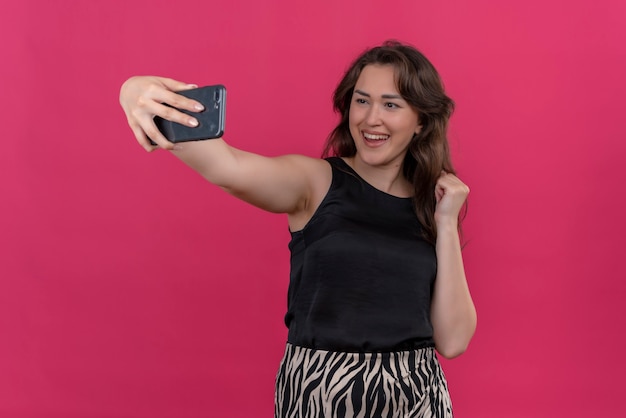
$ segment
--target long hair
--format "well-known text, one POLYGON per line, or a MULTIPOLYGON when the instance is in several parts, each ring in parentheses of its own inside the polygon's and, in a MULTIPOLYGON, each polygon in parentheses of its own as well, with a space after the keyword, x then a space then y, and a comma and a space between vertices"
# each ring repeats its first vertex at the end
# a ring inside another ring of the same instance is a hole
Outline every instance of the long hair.
POLYGON ((371 64, 390 65, 395 69, 395 83, 400 94, 417 112, 422 129, 411 140, 402 167, 403 175, 414 187, 413 203, 417 217, 423 227, 423 237, 434 245, 437 237, 436 223, 434 217, 436 205, 435 190, 436 183, 443 170, 449 173, 456 174, 452 164, 447 137, 448 122, 454 109, 454 102, 445 94, 443 84, 435 68, 422 53, 411 46, 394 41, 387 41, 380 46, 367 50, 353 62, 338 85, 333 96, 333 108, 341 117, 340 122, 328 136, 323 156, 335 155, 342 157, 353 157, 356 153, 356 147, 349 128, 349 112, 355 85, 364 67, 371 64))

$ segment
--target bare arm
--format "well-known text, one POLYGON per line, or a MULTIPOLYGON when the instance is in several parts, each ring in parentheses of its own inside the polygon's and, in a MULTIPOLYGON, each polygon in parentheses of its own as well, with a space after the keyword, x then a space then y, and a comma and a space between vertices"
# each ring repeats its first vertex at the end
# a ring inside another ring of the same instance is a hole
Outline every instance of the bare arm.
POLYGON ((437 185, 436 196, 438 201, 435 217, 437 225, 437 237, 436 248, 438 269, 431 308, 431 319, 433 324, 435 345, 439 353, 446 358, 452 358, 464 353, 475 331, 477 318, 475 308, 469 290, 465 274, 457 226, 459 212, 469 192, 468 188, 459 179, 452 175, 443 173, 437 185))
POLYGON ((265 157, 237 149, 228 145, 221 139, 184 143, 181 149, 172 150, 174 154, 210 182, 219 186, 229 193, 262 209, 273 212, 294 214, 307 208, 315 185, 316 174, 327 169, 327 164, 320 160, 298 155, 288 155, 272 158, 265 157))
POLYGON ((145 76, 147 77, 133 77, 126 81, 120 90, 120 102, 126 114, 129 124, 139 144, 149 152, 159 148, 167 149, 209 181, 237 197, 268 211, 295 214, 306 211, 315 191, 323 189, 325 176, 320 174, 330 172, 325 161, 296 155, 290 155, 273 158, 265 157, 237 149, 229 145, 221 139, 191 142, 175 145, 166 140, 158 130, 153 121, 153 117, 157 115, 169 120, 189 126, 197 126, 196 119, 164 105, 164 103, 191 111, 203 110, 199 103, 174 92, 195 87, 195 86, 165 78, 145 76), (159 145, 153 147, 150 143, 148 137, 159 145))

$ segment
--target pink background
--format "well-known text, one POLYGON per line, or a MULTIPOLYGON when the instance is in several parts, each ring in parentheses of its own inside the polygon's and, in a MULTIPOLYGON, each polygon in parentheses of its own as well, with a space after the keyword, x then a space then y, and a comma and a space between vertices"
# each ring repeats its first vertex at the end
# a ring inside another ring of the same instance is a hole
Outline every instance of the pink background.
POLYGON ((459 1, 110 1, 104 2, 31 0, 0 3, 0 65, 2 138, 0 169, 0 417, 270 417, 273 412, 273 384, 287 333, 282 321, 286 306, 289 237, 285 216, 264 213, 222 193, 163 151, 148 155, 135 143, 118 103, 119 85, 132 74, 159 74, 199 84, 225 83, 229 90, 226 139, 238 147, 268 155, 294 152, 317 156, 333 123, 330 94, 349 62, 365 48, 393 37, 416 45, 436 64, 457 107, 449 135, 460 175, 472 188, 466 225, 466 269, 480 319, 476 336, 464 356, 444 363, 457 417, 582 417, 619 415, 624 389, 626 292, 624 198, 626 63, 626 4, 623 0, 459 1))

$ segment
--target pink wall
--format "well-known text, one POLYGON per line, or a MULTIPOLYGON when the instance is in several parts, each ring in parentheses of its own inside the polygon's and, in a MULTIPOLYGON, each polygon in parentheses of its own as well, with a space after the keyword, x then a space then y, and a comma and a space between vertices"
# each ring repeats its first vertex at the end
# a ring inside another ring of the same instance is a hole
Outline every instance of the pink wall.
POLYGON ((3 146, 0 155, 0 403, 1 417, 270 417, 273 410, 273 382, 287 332, 283 326, 288 272, 286 217, 257 211, 213 188, 165 152, 149 155, 136 145, 117 101, 120 84, 130 75, 154 73, 201 84, 223 83, 230 89, 226 138, 234 145, 264 154, 301 153, 317 156, 334 121, 330 106, 331 91, 351 59, 366 47, 394 37, 417 45, 439 68, 458 109, 452 121, 451 140, 461 177, 472 187, 465 254, 468 276, 479 314, 479 329, 466 355, 445 364, 457 417, 501 418, 614 416, 623 409, 626 297, 624 198, 626 33, 626 4, 621 0, 496 2, 412 1, 259 1, 118 1, 100 2, 32 0, 0 3, 1 105, 3 146))

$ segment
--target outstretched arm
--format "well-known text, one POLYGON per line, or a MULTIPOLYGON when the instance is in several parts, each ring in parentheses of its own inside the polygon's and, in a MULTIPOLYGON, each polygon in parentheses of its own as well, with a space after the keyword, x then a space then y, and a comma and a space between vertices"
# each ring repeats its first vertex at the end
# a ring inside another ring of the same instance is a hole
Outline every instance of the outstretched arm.
POLYGON ((157 129, 153 119, 156 114, 165 119, 193 127, 198 125, 196 119, 162 103, 194 112, 202 110, 202 104, 176 93, 196 86, 161 77, 141 76, 131 78, 124 83, 120 92, 120 102, 126 114, 128 122, 139 144, 149 152, 159 148, 167 149, 209 181, 239 198, 268 211, 295 214, 306 210, 315 191, 323 189, 324 177, 318 174, 329 171, 326 163, 321 160, 297 155, 288 155, 274 158, 270 158, 243 151, 230 146, 220 138, 211 140, 190 142, 178 145, 168 142, 157 129), (148 138, 152 139, 158 146, 151 145, 148 138))
POLYGON ((446 358, 453 358, 463 353, 467 347, 474 333, 476 326, 476 311, 469 290, 465 275, 458 231, 458 216, 470 189, 452 174, 442 173, 435 190, 437 203, 435 219, 437 226, 437 240, 436 244, 437 262, 437 274, 431 309, 431 318, 434 330, 434 338, 437 351, 446 358))

